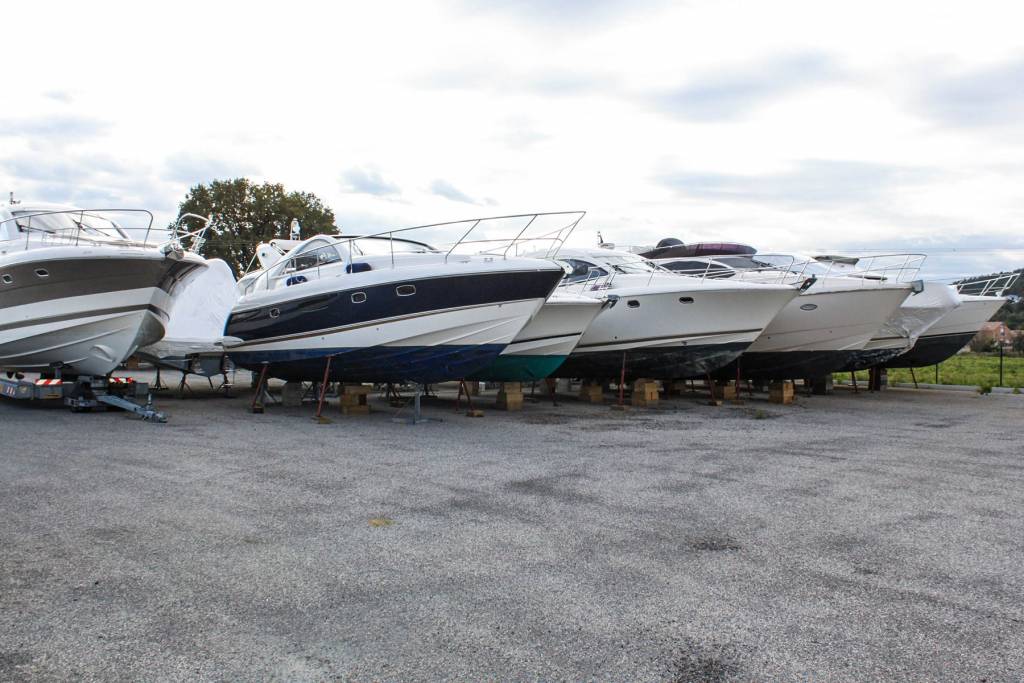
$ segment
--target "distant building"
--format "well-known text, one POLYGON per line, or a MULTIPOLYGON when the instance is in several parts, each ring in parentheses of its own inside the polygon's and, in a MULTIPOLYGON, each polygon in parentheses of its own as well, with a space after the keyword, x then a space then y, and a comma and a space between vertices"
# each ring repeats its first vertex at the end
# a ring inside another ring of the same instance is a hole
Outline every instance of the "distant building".
POLYGON ((1006 326, 1004 322, 988 322, 983 324, 973 342, 997 343, 1002 342, 1005 348, 1010 348, 1015 338, 1020 335, 1024 334, 1024 331, 1012 329, 1006 326))

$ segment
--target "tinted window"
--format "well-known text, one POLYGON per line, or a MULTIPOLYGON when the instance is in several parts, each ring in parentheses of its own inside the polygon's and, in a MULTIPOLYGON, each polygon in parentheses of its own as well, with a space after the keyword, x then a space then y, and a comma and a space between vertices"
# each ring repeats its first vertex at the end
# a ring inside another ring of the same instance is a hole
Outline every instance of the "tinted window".
POLYGON ((573 259, 562 259, 561 262, 569 265, 572 269, 565 279, 569 282, 574 282, 602 276, 608 275, 607 271, 591 262, 579 259, 573 259))

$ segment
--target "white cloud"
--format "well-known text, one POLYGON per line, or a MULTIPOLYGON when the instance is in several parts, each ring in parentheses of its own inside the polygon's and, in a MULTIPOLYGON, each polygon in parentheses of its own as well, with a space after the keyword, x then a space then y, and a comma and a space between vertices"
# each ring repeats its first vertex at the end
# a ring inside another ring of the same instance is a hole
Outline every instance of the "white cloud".
MULTIPOLYGON (((33 57, 6 73, 0 106, 0 197, 11 188, 27 199, 145 203, 167 219, 192 183, 243 174, 318 194, 331 205, 349 231, 467 218, 474 214, 586 208, 576 241, 591 242, 598 229, 618 243, 650 243, 661 237, 748 241, 772 250, 901 245, 982 245, 995 264, 1012 266, 1024 212, 1024 123, 1019 92, 1021 5, 997 1, 980 8, 952 2, 865 2, 845 7, 805 0, 758 4, 733 0, 682 3, 480 2, 465 0, 399 4, 342 4, 282 12, 279 3, 213 4, 188 1, 170 6, 113 3, 102 13, 80 3, 18 4, 4 10, 10 25, 47 25, 47 51, 31 32, 11 32, 6 49, 33 57), (193 49, 173 49, 184 35, 197 36, 196 16, 204 17, 193 49)), ((976 267, 980 252, 960 252, 964 267, 976 267)))

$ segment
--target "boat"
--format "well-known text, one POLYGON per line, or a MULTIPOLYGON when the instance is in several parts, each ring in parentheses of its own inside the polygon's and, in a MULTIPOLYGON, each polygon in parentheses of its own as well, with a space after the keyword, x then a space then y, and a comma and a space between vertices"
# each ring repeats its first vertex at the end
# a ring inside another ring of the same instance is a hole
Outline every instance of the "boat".
POLYGON ((856 355, 853 361, 844 366, 843 371, 857 371, 884 364, 908 352, 927 331, 943 317, 961 305, 961 301, 953 287, 944 283, 924 281, 920 290, 912 293, 890 317, 882 327, 856 355))
POLYGON ((289 381, 404 382, 423 384, 468 377, 492 365, 539 311, 564 274, 562 267, 550 260, 508 254, 521 241, 535 239, 526 229, 547 219, 559 222, 544 238, 560 245, 584 215, 581 211, 478 219, 401 229, 370 235, 318 235, 296 244, 254 276, 244 276, 239 283, 241 294, 228 319, 223 343, 235 365, 289 381), (415 231, 433 235, 443 228, 454 228, 461 235, 444 249, 414 238, 415 231), (515 238, 495 238, 496 229, 515 225, 515 238), (480 254, 479 245, 486 244, 490 250, 480 254))
POLYGON ((36 372, 48 375, 79 376, 107 376, 138 348, 162 339, 171 309, 182 285, 205 268, 205 260, 191 250, 190 240, 202 239, 201 233, 179 234, 152 229, 153 215, 145 210, 95 210, 52 204, 27 204, 13 201, 0 206, 0 368, 9 372, 36 372), (139 226, 127 225, 137 219, 139 226))
POLYGON ((502 352, 491 366, 473 374, 469 379, 487 381, 510 382, 531 382, 549 377, 562 365, 576 347, 593 320, 608 303, 608 299, 555 291, 544 303, 535 317, 529 321, 508 347, 502 352))
POLYGON ((968 345, 984 324, 1008 301, 1003 294, 1019 279, 1020 273, 1008 273, 996 277, 956 284, 958 306, 941 317, 922 334, 908 351, 884 363, 887 368, 913 368, 935 365, 946 360, 968 345))
POLYGON ((237 299, 236 282, 229 265, 221 259, 208 259, 206 269, 184 285, 170 314, 164 337, 157 341, 139 348, 136 354, 139 358, 160 368, 209 377, 230 372, 231 365, 222 342, 225 324, 237 299))
MULTIPOLYGON (((683 246, 671 252, 662 240, 655 253, 676 255, 655 260, 664 268, 684 274, 699 275, 715 279, 757 282, 807 283, 796 298, 785 306, 737 361, 719 370, 719 378, 743 377, 756 380, 817 378, 837 371, 858 359, 858 355, 915 288, 910 279, 916 272, 917 255, 888 255, 873 262, 874 271, 839 271, 810 257, 782 254, 755 254, 750 246, 737 245, 722 256, 694 255, 706 251, 683 246)), ((715 244, 720 249, 728 243, 715 244)))
POLYGON ((556 258, 565 265, 566 275, 560 290, 595 297, 608 297, 613 303, 601 310, 583 335, 578 345, 556 372, 557 376, 596 379, 648 377, 670 379, 703 377, 734 360, 749 347, 771 321, 798 293, 796 285, 729 282, 707 277, 683 277, 659 267, 649 260, 632 253, 605 248, 560 250, 556 258))

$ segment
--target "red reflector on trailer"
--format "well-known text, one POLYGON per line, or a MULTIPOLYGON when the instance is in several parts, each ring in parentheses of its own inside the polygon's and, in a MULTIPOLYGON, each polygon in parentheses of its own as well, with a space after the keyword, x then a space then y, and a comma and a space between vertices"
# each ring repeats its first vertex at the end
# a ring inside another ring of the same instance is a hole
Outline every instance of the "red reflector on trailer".
POLYGON ((35 381, 35 386, 59 386, 63 384, 63 381, 59 379, 40 379, 35 381))

